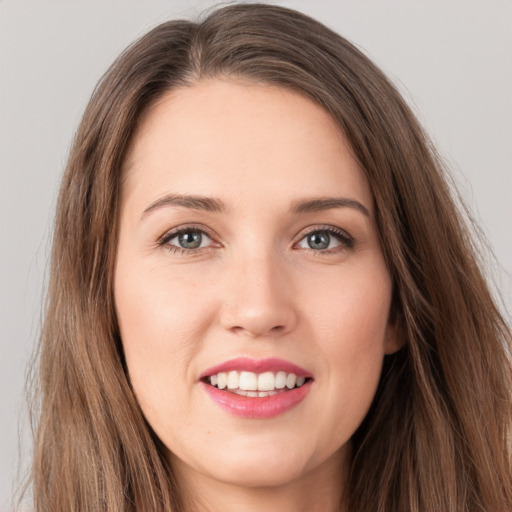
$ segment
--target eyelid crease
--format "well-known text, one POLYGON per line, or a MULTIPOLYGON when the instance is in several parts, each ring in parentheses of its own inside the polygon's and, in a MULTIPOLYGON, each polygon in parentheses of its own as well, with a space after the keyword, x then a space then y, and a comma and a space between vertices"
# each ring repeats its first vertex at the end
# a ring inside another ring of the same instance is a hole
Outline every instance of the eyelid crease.
POLYGON ((328 224, 323 225, 314 225, 303 229, 298 236, 302 238, 312 233, 319 232, 326 232, 338 235, 347 239, 354 240, 353 236, 351 235, 345 230, 336 226, 328 224))
POLYGON ((157 245, 164 245, 168 243, 171 239, 181 234, 186 232, 193 231, 199 232, 207 236, 213 241, 219 244, 216 240, 216 234, 210 229, 203 225, 191 224, 186 224, 178 226, 167 231, 157 240, 157 245))

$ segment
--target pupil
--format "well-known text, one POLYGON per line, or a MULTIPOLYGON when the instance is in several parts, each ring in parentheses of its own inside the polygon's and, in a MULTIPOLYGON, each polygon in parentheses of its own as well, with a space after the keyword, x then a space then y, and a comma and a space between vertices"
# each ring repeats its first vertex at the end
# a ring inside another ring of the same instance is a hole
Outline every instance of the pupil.
POLYGON ((319 250, 328 248, 330 240, 330 236, 326 233, 319 232, 309 235, 308 240, 308 244, 311 249, 315 249, 319 250))
POLYGON ((201 244, 201 233, 194 231, 189 231, 179 235, 178 240, 180 244, 183 248, 192 249, 198 248, 201 244))

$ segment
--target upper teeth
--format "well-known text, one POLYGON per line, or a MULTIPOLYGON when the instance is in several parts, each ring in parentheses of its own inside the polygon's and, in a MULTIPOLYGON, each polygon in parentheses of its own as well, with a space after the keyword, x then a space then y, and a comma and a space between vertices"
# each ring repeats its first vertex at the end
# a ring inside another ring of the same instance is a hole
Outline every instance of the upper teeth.
POLYGON ((306 378, 302 376, 297 377, 295 373, 287 373, 283 371, 279 371, 275 374, 270 371, 258 374, 252 372, 242 371, 232 371, 228 372, 221 372, 209 377, 211 384, 221 389, 227 388, 231 390, 238 389, 246 391, 271 391, 275 389, 282 389, 286 387, 290 389, 302 386, 305 382, 306 378))

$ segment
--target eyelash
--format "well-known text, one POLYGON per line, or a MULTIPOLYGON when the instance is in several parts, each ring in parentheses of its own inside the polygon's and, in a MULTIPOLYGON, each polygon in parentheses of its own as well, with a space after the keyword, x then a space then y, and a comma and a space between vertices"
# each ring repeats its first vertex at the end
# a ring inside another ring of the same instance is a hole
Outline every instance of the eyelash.
MULTIPOLYGON (((330 225, 316 226, 312 227, 307 231, 301 234, 300 239, 292 245, 297 246, 301 241, 310 235, 316 233, 325 233, 333 237, 339 241, 341 245, 332 249, 317 250, 309 249, 310 251, 319 255, 339 252, 345 250, 352 250, 355 246, 355 239, 345 231, 330 225)), ((203 226, 198 226, 190 225, 178 228, 164 234, 157 242, 158 247, 164 247, 172 253, 178 254, 191 255, 197 254, 206 250, 211 249, 211 247, 207 247, 191 249, 184 248, 174 245, 169 244, 169 241, 182 234, 189 232, 195 232, 207 236, 213 241, 215 241, 215 235, 203 226)), ((217 243, 219 248, 221 245, 217 243)))
POLYGON ((209 237, 213 242, 215 239, 214 233, 202 226, 188 225, 173 230, 164 234, 158 241, 157 244, 160 247, 165 247, 169 252, 177 254, 192 255, 196 254, 212 247, 210 247, 191 249, 184 248, 169 244, 169 241, 182 234, 190 232, 195 232, 209 237))
POLYGON ((320 250, 308 249, 311 251, 317 254, 317 255, 334 253, 346 250, 352 250, 355 246, 355 239, 345 231, 332 225, 326 225, 322 226, 316 226, 312 227, 301 235, 299 241, 294 244, 294 246, 301 242, 305 238, 314 233, 325 233, 333 237, 339 241, 341 245, 338 247, 331 249, 320 250))

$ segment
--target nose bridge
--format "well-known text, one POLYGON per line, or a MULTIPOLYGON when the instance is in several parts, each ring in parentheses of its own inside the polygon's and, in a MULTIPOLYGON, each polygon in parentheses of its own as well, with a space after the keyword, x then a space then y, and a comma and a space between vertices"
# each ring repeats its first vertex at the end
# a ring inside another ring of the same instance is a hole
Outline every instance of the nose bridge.
POLYGON ((227 273, 223 300, 222 321, 225 328, 237 333, 245 333, 254 337, 283 334, 290 331, 296 324, 296 314, 289 289, 290 283, 283 260, 270 248, 248 248, 239 250, 232 257, 230 267, 227 273))

